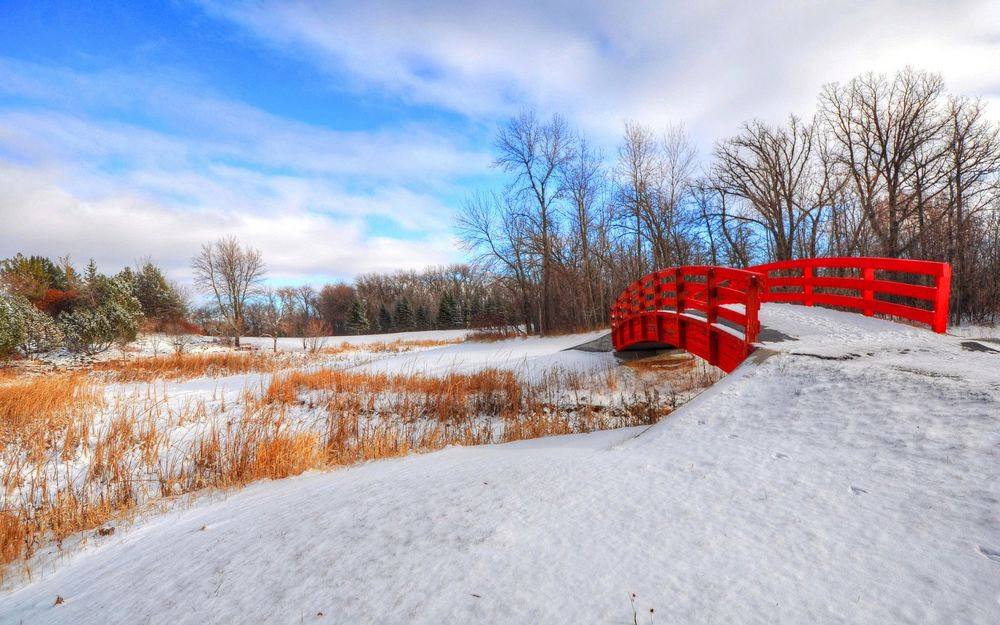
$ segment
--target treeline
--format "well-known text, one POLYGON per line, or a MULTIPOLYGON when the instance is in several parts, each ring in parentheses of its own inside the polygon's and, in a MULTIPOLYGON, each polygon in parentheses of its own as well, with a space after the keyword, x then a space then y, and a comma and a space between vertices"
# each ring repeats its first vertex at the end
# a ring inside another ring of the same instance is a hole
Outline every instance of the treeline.
POLYGON ((265 285, 266 267, 260 251, 243 245, 233 237, 226 237, 204 245, 192 262, 195 286, 209 298, 208 304, 195 310, 191 317, 208 334, 233 337, 238 346, 238 335, 309 338, 330 335, 399 332, 419 330, 507 326, 516 315, 493 275, 463 265, 429 268, 422 271, 403 271, 387 274, 362 274, 353 284, 329 284, 317 289, 309 285, 274 288, 265 285))
MULTIPOLYGON (((498 327, 509 325, 517 316, 492 276, 467 265, 456 264, 442 267, 431 267, 421 271, 402 271, 381 274, 373 273, 359 275, 354 284, 327 284, 318 289, 311 286, 264 288, 248 302, 244 324, 245 332, 251 335, 307 336, 400 332, 441 329, 498 327)), ((218 319, 213 322, 214 309, 198 310, 198 320, 205 326, 221 325, 218 319)))
POLYGON ((81 274, 66 257, 56 261, 40 256, 27 257, 19 255, 0 261, 0 359, 18 353, 28 356, 64 347, 75 352, 91 354, 106 350, 115 343, 126 344, 134 340, 144 323, 146 329, 176 332, 192 332, 198 329, 186 322, 188 303, 182 291, 166 279, 158 267, 149 260, 139 263, 135 269, 127 268, 111 277, 100 273, 92 259, 81 274))
POLYGON ((497 132, 495 165, 508 176, 502 188, 475 194, 466 201, 459 223, 461 238, 483 268, 495 276, 520 322, 539 332, 605 324, 611 302, 626 284, 656 268, 705 263, 744 267, 760 262, 802 257, 867 255, 948 261, 954 270, 951 310, 953 321, 995 322, 1000 311, 1000 141, 997 124, 986 117, 983 102, 948 94, 939 75, 906 69, 893 76, 869 74, 823 87, 815 114, 806 120, 793 116, 775 127, 757 120, 745 123, 736 135, 717 141, 707 163, 699 163, 694 146, 679 126, 660 133, 638 123, 628 123, 616 153, 608 159, 558 115, 543 121, 529 111, 508 121, 497 132))

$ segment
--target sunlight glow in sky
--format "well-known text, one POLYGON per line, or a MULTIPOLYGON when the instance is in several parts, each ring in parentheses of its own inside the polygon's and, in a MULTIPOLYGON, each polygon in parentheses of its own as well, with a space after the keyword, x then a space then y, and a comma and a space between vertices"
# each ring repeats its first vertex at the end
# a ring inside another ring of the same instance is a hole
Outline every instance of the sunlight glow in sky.
POLYGON ((943 73, 950 90, 989 99, 991 115, 1000 116, 1000 3, 984 1, 691 3, 675 0, 657 3, 455 2, 229 2, 176 0, 164 3, 0 2, 0 258, 17 253, 71 256, 80 266, 93 256, 103 270, 114 271, 149 254, 175 278, 187 282, 189 260, 203 242, 230 233, 263 250, 273 280, 292 283, 350 279, 359 272, 418 267, 463 260, 454 240, 453 216, 468 192, 498 184, 498 173, 490 168, 492 137, 498 122, 528 106, 545 116, 558 111, 611 156, 626 119, 661 128, 683 122, 703 153, 750 117, 778 122, 791 112, 810 115, 820 86, 870 70, 891 72, 906 65, 943 73))

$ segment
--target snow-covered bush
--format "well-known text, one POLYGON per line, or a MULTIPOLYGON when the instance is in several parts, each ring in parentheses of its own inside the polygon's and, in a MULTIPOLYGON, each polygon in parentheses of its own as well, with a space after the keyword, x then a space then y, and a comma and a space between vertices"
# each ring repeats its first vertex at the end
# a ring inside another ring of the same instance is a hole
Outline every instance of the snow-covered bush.
POLYGON ((50 316, 39 310, 26 298, 20 295, 3 293, 0 296, 0 356, 5 358, 18 351, 25 355, 30 355, 50 351, 60 346, 64 336, 50 316))
POLYGON ((107 350, 115 342, 124 344, 135 340, 143 317, 140 301, 133 294, 131 282, 126 277, 121 275, 105 282, 102 291, 102 300, 94 310, 82 309, 60 315, 58 323, 64 334, 67 346, 75 351, 91 354, 107 350))
POLYGON ((67 347, 72 351, 90 354, 98 353, 107 350, 114 342, 114 334, 110 323, 100 310, 78 310, 71 313, 62 313, 57 321, 64 335, 67 347))
POLYGON ((23 334, 21 342, 18 347, 20 351, 26 355, 36 354, 51 351, 59 347, 63 341, 63 334, 51 317, 34 306, 26 298, 15 295, 14 300, 15 305, 19 310, 23 326, 23 334))
POLYGON ((24 323, 19 306, 15 303, 15 297, 0 291, 0 359, 6 359, 15 352, 23 340, 24 334, 24 323))

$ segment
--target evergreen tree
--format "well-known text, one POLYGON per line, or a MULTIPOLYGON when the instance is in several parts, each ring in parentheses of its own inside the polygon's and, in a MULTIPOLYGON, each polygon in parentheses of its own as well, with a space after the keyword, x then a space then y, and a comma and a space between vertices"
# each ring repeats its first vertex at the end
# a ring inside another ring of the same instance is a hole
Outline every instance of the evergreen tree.
POLYGON ((359 298, 355 298, 352 302, 348 313, 347 326, 350 331, 355 334, 361 334, 368 331, 370 326, 367 316, 367 312, 363 303, 359 298))
POLYGON ((133 293, 132 272, 124 272, 112 279, 98 274, 91 283, 99 287, 101 297, 95 308, 79 308, 71 313, 61 313, 58 318, 58 324, 70 349, 90 354, 106 351, 114 342, 127 343, 135 340, 143 316, 140 302, 133 293))
POLYGON ((61 345, 63 341, 63 335, 52 318, 47 314, 41 311, 22 296, 14 296, 13 302, 23 326, 23 334, 22 339, 18 346, 19 350, 25 355, 29 355, 51 351, 61 345))
POLYGON ((507 324, 507 320, 504 314, 502 305, 497 297, 491 295, 486 300, 483 307, 482 317, 480 321, 481 325, 495 327, 507 324))
POLYGON ((472 297, 465 309, 465 325, 468 327, 478 323, 481 319, 483 310, 482 302, 479 297, 472 297))
POLYGON ((14 257, 0 261, 0 280, 10 295, 20 295, 26 297, 31 303, 44 308, 52 312, 70 307, 75 294, 66 293, 70 288, 66 267, 70 268, 70 278, 74 278, 68 259, 63 259, 63 266, 57 265, 47 258, 39 256, 26 257, 18 252, 14 257))
POLYGON ((0 359, 5 359, 14 353, 23 340, 24 334, 24 321, 20 313, 21 312, 15 301, 16 296, 0 292, 0 359))
POLYGON ((134 274, 134 293, 141 304, 145 318, 162 323, 181 320, 187 315, 187 307, 184 298, 177 287, 169 282, 158 267, 152 262, 146 259, 134 274))
POLYGON ((409 301, 405 296, 395 303, 395 321, 398 328, 404 330, 412 330, 415 322, 413 310, 409 301))
POLYGON ((437 318, 437 325, 441 328, 447 328, 451 327, 455 324, 456 312, 456 303, 450 292, 446 291, 442 296, 439 303, 439 308, 437 318))
POLYGON ((88 309, 95 309, 99 304, 103 298, 103 281, 107 279, 98 272, 96 264, 92 257, 88 263, 85 272, 80 302, 88 309))
POLYGON ((417 329, 424 330, 428 329, 431 323, 430 314, 428 308, 422 304, 417 309, 415 323, 417 329))
POLYGON ((392 317, 387 307, 386 307, 384 303, 380 305, 378 313, 378 327, 383 333, 388 332, 392 329, 393 323, 392 317))

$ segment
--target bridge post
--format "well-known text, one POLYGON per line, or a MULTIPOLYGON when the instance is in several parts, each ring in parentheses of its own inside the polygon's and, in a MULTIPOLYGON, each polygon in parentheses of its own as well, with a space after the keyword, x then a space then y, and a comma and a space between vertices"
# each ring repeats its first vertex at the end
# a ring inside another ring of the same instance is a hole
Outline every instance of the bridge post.
POLYGON ((683 349, 687 349, 686 324, 682 316, 685 308, 684 278, 682 268, 674 268, 675 285, 674 286, 676 302, 675 306, 677 326, 677 347, 683 349))
POLYGON ((944 264, 941 274, 935 278, 935 286, 936 290, 935 295, 934 314, 932 328, 934 332, 942 334, 946 332, 947 328, 949 308, 951 277, 951 268, 949 264, 944 264))
POLYGON ((747 355, 752 348, 752 344, 757 340, 760 331, 759 316, 759 311, 761 296, 761 281, 755 276, 751 276, 748 281, 747 294, 747 299, 745 305, 745 314, 744 339, 747 355))
POLYGON ((803 294, 804 292, 803 303, 806 306, 813 306, 814 302, 813 293, 813 285, 809 283, 814 276, 813 267, 809 266, 804 266, 802 270, 803 283, 803 294))
MULTIPOLYGON (((873 317, 873 310, 872 303, 874 300, 874 288, 866 288, 862 290, 862 297, 864 301, 863 310, 864 316, 873 317)), ((864 267, 862 270, 862 279, 866 281, 873 281, 875 278, 875 269, 871 267, 864 267)))
POLYGON ((708 360, 710 364, 717 365, 719 361, 719 352, 718 335, 714 326, 718 320, 717 309, 717 293, 714 267, 710 267, 706 273, 706 316, 708 336, 709 357, 708 360))

